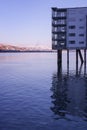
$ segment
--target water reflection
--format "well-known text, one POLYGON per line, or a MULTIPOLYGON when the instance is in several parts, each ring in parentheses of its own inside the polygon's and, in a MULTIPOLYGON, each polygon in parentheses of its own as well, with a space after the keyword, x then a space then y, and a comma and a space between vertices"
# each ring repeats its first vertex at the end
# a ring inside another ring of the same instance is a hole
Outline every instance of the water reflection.
POLYGON ((72 72, 66 73, 58 73, 58 72, 53 74, 52 81, 52 85, 51 89, 52 93, 51 97, 52 101, 52 106, 50 108, 53 112, 55 115, 55 119, 60 119, 62 118, 71 120, 75 120, 82 119, 86 121, 87 121, 87 79, 86 75, 82 75, 81 72, 82 65, 81 64, 79 71, 77 71, 73 73, 72 72))

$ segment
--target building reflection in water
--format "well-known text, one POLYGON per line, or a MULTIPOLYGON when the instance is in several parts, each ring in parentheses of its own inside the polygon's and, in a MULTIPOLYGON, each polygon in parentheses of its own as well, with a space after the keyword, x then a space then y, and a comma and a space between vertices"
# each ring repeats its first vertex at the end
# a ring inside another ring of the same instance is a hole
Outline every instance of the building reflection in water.
POLYGON ((58 72, 53 74, 52 79, 52 85, 51 89, 52 93, 51 97, 52 101, 52 106, 50 108, 56 116, 55 115, 55 119, 58 119, 63 118, 67 119, 69 118, 74 120, 75 119, 82 119, 86 121, 87 121, 87 79, 86 75, 83 74, 83 75, 79 72, 81 72, 81 67, 80 65, 80 69, 77 73, 77 71, 74 73, 65 73, 59 72, 58 74, 58 72))

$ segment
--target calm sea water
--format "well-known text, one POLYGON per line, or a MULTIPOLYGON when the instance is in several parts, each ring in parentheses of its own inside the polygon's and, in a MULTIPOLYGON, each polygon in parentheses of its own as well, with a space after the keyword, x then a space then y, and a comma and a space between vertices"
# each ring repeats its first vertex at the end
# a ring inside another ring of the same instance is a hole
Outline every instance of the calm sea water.
POLYGON ((86 73, 84 76, 84 65, 82 66, 79 65, 79 69, 78 73, 76 72, 75 59, 75 53, 73 52, 70 53, 70 64, 69 73, 67 73, 66 54, 64 51, 63 56, 63 62, 62 73, 58 75, 57 68, 57 64, 56 53, 0 53, 0 130, 87 130, 87 78, 86 73))

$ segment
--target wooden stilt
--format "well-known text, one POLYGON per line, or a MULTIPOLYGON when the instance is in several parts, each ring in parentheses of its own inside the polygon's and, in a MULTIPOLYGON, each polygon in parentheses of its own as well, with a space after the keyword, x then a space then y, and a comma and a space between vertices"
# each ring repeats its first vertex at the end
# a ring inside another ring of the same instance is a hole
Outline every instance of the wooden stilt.
POLYGON ((86 73, 86 49, 84 49, 84 76, 86 73))
POLYGON ((83 63, 80 64, 79 72, 79 76, 80 76, 82 69, 83 63))
POLYGON ((81 64, 83 64, 83 60, 84 62, 81 52, 81 50, 77 50, 80 58, 81 60, 81 64))
POLYGON ((69 74, 69 48, 67 51, 67 74, 69 74))
POLYGON ((57 57, 58 61, 57 59, 58 67, 58 73, 59 75, 62 71, 62 50, 58 50, 57 53, 57 57))
POLYGON ((78 75, 78 50, 76 50, 76 75, 78 75))
MULTIPOLYGON (((76 50, 76 75, 78 76, 81 72, 82 66, 84 61, 84 74, 86 74, 86 49, 84 49, 84 60, 81 52, 81 50, 77 49, 76 50), (78 65, 79 63, 78 58, 80 57, 81 62, 80 71, 78 65)), ((62 73, 62 50, 57 50, 57 60, 58 72, 59 77, 62 73)), ((67 49, 67 74, 69 74, 69 49, 67 49)))

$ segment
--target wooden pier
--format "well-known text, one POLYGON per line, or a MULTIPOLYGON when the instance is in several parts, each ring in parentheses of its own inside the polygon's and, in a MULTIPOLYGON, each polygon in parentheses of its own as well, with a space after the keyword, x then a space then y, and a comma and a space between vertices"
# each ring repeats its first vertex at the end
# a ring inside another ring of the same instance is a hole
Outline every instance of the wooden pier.
MULTIPOLYGON (((78 70, 79 62, 79 58, 81 63, 80 64, 81 67, 84 63, 84 76, 86 73, 86 49, 83 50, 84 54, 82 56, 82 53, 80 49, 76 49, 75 52, 76 50, 76 74, 77 76, 79 71, 78 70)), ((62 51, 64 50, 60 49, 62 50, 57 50, 57 60, 58 70, 58 74, 62 73, 62 51)), ((69 75, 69 61, 70 59, 69 56, 70 58, 69 54, 70 50, 68 48, 67 50, 67 72, 69 75)))

